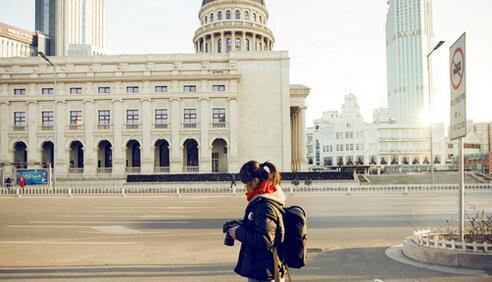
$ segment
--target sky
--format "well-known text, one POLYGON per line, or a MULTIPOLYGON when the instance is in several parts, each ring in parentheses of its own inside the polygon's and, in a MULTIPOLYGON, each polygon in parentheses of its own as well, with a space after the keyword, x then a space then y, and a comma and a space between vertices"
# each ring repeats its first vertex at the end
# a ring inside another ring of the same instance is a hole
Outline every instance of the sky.
MULTIPOLYGON (((266 0, 270 15, 268 24, 276 38, 274 50, 288 50, 290 58, 290 79, 292 84, 303 84, 311 88, 311 93, 307 100, 307 126, 311 126, 313 120, 321 117, 322 112, 334 110, 340 111, 345 95, 351 92, 357 96, 365 121, 371 122, 374 108, 387 107, 385 26, 387 7, 386 0, 266 0)), ((435 122, 449 123, 449 48, 463 32, 467 32, 467 117, 477 122, 492 121, 492 73, 489 69, 492 65, 492 0, 433 0, 435 42, 446 40, 445 45, 432 55, 433 65, 433 95, 434 99, 433 118, 435 122)), ((194 53, 192 38, 199 25, 198 14, 202 0, 106 0, 107 11, 106 48, 108 54, 183 53, 194 53)), ((34 30, 34 0, 0 0, 0 21, 29 30, 34 30)))

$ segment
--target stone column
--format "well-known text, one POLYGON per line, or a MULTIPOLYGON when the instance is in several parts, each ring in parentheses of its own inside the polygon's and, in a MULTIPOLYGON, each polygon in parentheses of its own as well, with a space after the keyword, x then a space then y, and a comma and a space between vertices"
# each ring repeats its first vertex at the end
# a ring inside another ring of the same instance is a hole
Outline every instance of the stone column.
POLYGON ((96 123, 95 117, 96 117, 93 101, 87 99, 84 103, 84 116, 85 136, 84 159, 84 177, 95 177, 97 170, 97 145, 93 144, 95 143, 93 131, 94 131, 94 126, 96 123))
POLYGON ((231 52, 235 52, 236 50, 236 46, 235 39, 236 39, 235 35, 236 31, 233 30, 232 33, 231 37, 232 39, 232 45, 231 52))
POLYGON ((113 171, 112 173, 114 177, 125 177, 126 157, 126 144, 123 144, 122 133, 123 126, 126 124, 126 117, 123 111, 122 100, 113 100, 112 103, 113 108, 112 113, 112 121, 114 132, 114 142, 112 145, 113 163, 113 171))
POLYGON ((205 99, 200 99, 200 142, 199 147, 200 151, 199 166, 199 171, 202 173, 211 173, 211 151, 209 145, 209 138, 208 131, 210 120, 209 99, 203 98, 205 99))
POLYGON ((306 111, 307 107, 301 107, 300 110, 300 144, 299 148, 300 152, 299 154, 300 162, 300 168, 299 166, 300 171, 308 171, 308 163, 306 153, 306 111))
POLYGON ((7 132, 9 131, 9 118, 8 113, 10 112, 8 102, 5 102, 0 104, 0 132, 3 134, 0 134, 0 162, 2 162, 7 163, 11 161, 11 157, 9 155, 9 149, 10 147, 9 140, 7 132))
POLYGON ((172 134, 171 138, 170 151, 170 173, 178 173, 182 172, 183 162, 183 158, 182 160, 183 153, 181 150, 182 145, 180 139, 180 132, 182 117, 182 113, 180 105, 180 101, 179 98, 171 99, 171 104, 169 116, 170 116, 170 123, 172 134))
POLYGON ((142 104, 142 125, 143 135, 141 147, 142 162, 141 163, 141 170, 143 174, 149 174, 153 173, 154 169, 153 160, 153 144, 151 144, 151 127, 153 123, 153 119, 154 115, 151 107, 151 103, 149 99, 143 99, 142 104))
POLYGON ((56 102, 56 106, 54 119, 55 129, 55 139, 54 146, 55 154, 54 158, 56 158, 55 171, 56 177, 66 177, 68 172, 68 167, 69 155, 67 154, 68 150, 67 149, 70 144, 66 144, 65 135, 65 129, 68 123, 68 117, 66 113, 66 106, 65 102, 56 102))
POLYGON ((38 126, 37 121, 41 119, 38 116, 38 106, 37 102, 29 102, 28 105, 26 124, 28 132, 28 141, 27 146, 28 152, 28 156, 27 163, 39 162, 41 161, 40 154, 41 150, 38 146, 37 141, 37 136, 38 126))
POLYGON ((221 32, 221 53, 225 53, 225 46, 224 48, 225 44, 225 41, 224 32, 221 32))
POLYGON ((212 53, 216 53, 215 47, 216 48, 214 40, 215 34, 216 33, 212 33, 211 36, 211 41, 210 52, 212 53))
POLYGON ((240 168, 238 152, 238 118, 237 111, 238 113, 237 104, 237 98, 229 98, 229 125, 230 131, 229 143, 227 144, 228 148, 228 171, 232 173, 238 172, 240 168))
POLYGON ((242 35, 242 41, 241 50, 243 51, 247 51, 246 48, 246 32, 243 31, 242 33, 243 37, 242 35))
POLYGON ((293 171, 298 171, 298 162, 299 158, 298 154, 299 138, 298 134, 299 134, 298 128, 299 124, 298 119, 298 112, 296 111, 293 116, 294 118, 294 125, 292 129, 292 133, 291 133, 294 137, 294 145, 293 143, 294 150, 292 154, 292 158, 293 168, 292 166, 293 171))
POLYGON ((257 51, 256 36, 256 35, 254 32, 252 35, 253 39, 252 42, 251 51, 257 51))

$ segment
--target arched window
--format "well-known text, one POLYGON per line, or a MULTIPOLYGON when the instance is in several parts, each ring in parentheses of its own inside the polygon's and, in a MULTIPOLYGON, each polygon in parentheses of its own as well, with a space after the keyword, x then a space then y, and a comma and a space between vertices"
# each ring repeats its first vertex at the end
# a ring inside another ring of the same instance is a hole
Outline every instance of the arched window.
POLYGON ((217 47, 218 53, 222 53, 222 39, 219 39, 217 43, 217 47))
POLYGON ((228 10, 226 12, 226 19, 231 19, 231 12, 232 11, 228 10))
POLYGON ((245 42, 246 46, 244 47, 246 47, 246 51, 250 51, 250 40, 248 39, 247 38, 245 42))
POLYGON ((241 51, 241 40, 240 38, 236 38, 235 46, 235 50, 240 51, 241 51))
POLYGON ((229 38, 226 41, 226 52, 229 53, 232 51, 232 40, 233 39, 229 38))
POLYGON ((241 18, 241 14, 240 10, 236 10, 235 15, 235 19, 240 19, 241 18))
POLYGON ((213 22, 214 20, 214 13, 211 13, 210 18, 210 22, 213 22))
POLYGON ((218 20, 222 20, 222 11, 219 11, 218 14, 218 20))
POLYGON ((204 22, 206 23, 204 24, 208 23, 208 16, 205 16, 204 22))
POLYGON ((259 22, 262 23, 263 23, 262 18, 261 14, 260 16, 259 14, 259 22))
POLYGON ((256 13, 253 13, 253 21, 256 22, 257 21, 257 17, 256 13))
POLYGON ((244 13, 245 20, 249 20, 249 13, 250 12, 246 11, 244 13))

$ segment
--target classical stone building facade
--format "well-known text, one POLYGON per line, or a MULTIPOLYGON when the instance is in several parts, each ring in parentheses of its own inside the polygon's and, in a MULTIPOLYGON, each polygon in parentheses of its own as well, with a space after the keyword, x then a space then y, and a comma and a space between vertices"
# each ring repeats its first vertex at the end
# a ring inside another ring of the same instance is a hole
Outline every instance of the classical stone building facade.
MULTIPOLYGON (((51 61, 56 65, 57 82, 55 87, 53 68, 39 57, 0 59, 0 162, 7 175, 20 167, 36 168, 53 164, 57 178, 76 178, 81 179, 122 177, 130 173, 182 173, 237 172, 243 162, 253 159, 273 161, 282 171, 296 171, 307 169, 304 139, 305 99, 309 93, 309 87, 289 84, 289 58, 287 52, 261 51, 245 51, 237 49, 228 53, 210 54, 200 51, 196 54, 104 56, 88 57, 51 57, 51 61)), ((235 1, 219 0, 205 2, 202 10, 216 4, 225 3, 231 7, 247 3, 255 6, 258 1, 246 0, 235 1)))

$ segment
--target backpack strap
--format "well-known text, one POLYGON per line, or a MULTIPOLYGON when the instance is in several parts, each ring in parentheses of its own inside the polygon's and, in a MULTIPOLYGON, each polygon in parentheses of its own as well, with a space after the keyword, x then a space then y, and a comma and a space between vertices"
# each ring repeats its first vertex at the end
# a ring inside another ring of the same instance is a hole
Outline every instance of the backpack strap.
MULTIPOLYGON (((274 271, 274 281, 276 282, 280 282, 280 275, 279 271, 281 263, 277 252, 277 248, 275 246, 273 249, 274 271)), ((287 275, 288 281, 291 282, 292 282, 290 272, 287 265, 286 264, 284 265, 287 275)))

